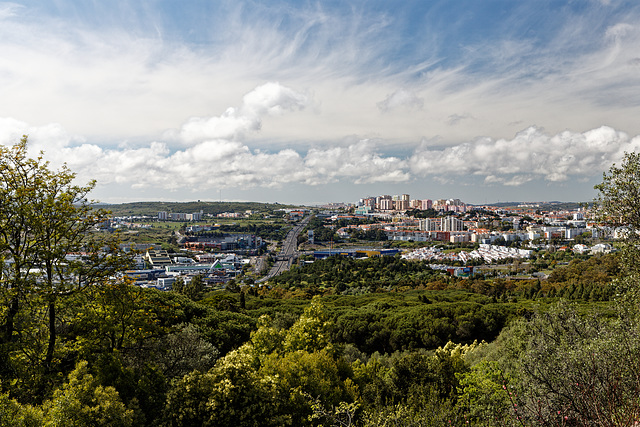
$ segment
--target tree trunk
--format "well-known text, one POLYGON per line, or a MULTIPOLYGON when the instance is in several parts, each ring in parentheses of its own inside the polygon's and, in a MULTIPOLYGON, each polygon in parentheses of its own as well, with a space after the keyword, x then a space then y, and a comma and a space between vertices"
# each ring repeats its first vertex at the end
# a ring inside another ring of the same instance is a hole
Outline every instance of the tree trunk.
POLYGON ((19 301, 17 296, 10 301, 9 305, 9 309, 7 313, 5 323, 2 327, 2 338, 0 343, 5 344, 11 342, 13 338, 14 326, 14 320, 19 310, 19 301))
POLYGON ((53 296, 49 303, 49 339, 44 365, 47 372, 50 372, 53 359, 55 346, 57 337, 56 332, 56 310, 55 299, 53 296))

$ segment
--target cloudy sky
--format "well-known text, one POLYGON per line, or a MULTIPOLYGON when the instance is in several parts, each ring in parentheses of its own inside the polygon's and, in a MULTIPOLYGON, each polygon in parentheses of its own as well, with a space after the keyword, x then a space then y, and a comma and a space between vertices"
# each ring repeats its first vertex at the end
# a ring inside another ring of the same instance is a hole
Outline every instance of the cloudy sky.
POLYGON ((353 202, 368 195, 409 193, 414 198, 459 198, 469 203, 548 200, 587 201, 596 196, 593 187, 613 162, 619 162, 625 151, 640 151, 640 2, 617 0, 534 1, 492 0, 263 1, 165 0, 139 1, 33 0, 0 3, 0 144, 11 144, 28 133, 32 152, 43 151, 54 167, 66 162, 82 181, 98 180, 92 197, 107 203, 148 200, 248 200, 287 203, 353 202))

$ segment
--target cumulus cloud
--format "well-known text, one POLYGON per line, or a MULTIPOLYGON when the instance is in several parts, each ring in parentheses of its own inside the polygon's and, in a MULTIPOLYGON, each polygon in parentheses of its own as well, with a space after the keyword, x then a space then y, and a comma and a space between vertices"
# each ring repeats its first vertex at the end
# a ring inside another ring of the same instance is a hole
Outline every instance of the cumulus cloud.
POLYGON ((31 155, 42 151, 55 168, 65 163, 78 174, 79 180, 96 179, 101 185, 118 184, 129 185, 133 188, 158 188, 171 191, 190 189, 206 190, 216 188, 276 187, 291 183, 317 185, 347 179, 354 183, 399 182, 407 181, 410 177, 406 170, 406 160, 380 154, 378 145, 365 139, 346 146, 310 149, 305 155, 291 149, 269 152, 251 148, 239 140, 246 132, 259 131, 262 117, 282 114, 304 108, 308 100, 305 95, 277 83, 267 83, 244 95, 241 107, 230 108, 220 116, 203 119, 189 119, 181 128, 179 134, 183 142, 188 142, 190 146, 175 151, 168 143, 155 141, 143 147, 111 149, 88 143, 68 135, 64 128, 57 124, 35 126, 10 118, 0 119, 0 142, 6 145, 16 143, 24 133, 29 135, 31 155))
POLYGON ((524 129, 511 139, 477 138, 471 141, 442 148, 432 148, 426 142, 418 143, 412 154, 403 157, 390 154, 383 139, 355 139, 302 150, 287 149, 268 151, 253 148, 242 137, 248 132, 260 132, 263 117, 289 113, 305 108, 309 101, 307 96, 277 83, 267 83, 246 94, 239 107, 230 108, 220 116, 188 120, 179 131, 181 141, 189 145, 176 148, 166 141, 155 141, 139 147, 105 148, 71 135, 59 123, 36 126, 10 118, 0 118, 0 144, 13 144, 24 134, 29 134, 32 156, 43 150, 54 168, 66 163, 84 182, 95 178, 103 186, 114 184, 139 188, 150 188, 168 191, 203 191, 222 188, 278 188, 289 184, 314 185, 337 183, 346 184, 409 183, 428 178, 441 182, 454 183, 461 177, 470 176, 477 182, 487 185, 520 186, 530 181, 541 180, 557 183, 597 176, 623 157, 625 152, 640 151, 640 136, 631 137, 626 133, 605 125, 585 132, 566 131, 551 135, 537 125, 524 129))
POLYGON ((535 179, 542 179, 552 182, 563 182, 572 178, 598 175, 609 168, 611 164, 621 159, 625 152, 640 151, 640 136, 630 138, 626 133, 604 126, 582 133, 566 131, 555 135, 546 134, 543 129, 533 126, 519 132, 512 140, 502 139, 480 138, 470 142, 438 150, 422 149, 416 151, 409 160, 411 172, 418 176, 436 175, 441 174, 458 176, 471 175, 483 178, 485 183, 501 183, 505 185, 518 186, 535 179))
POLYGON ((244 96, 241 111, 244 114, 256 116, 271 115, 278 115, 288 111, 302 110, 308 103, 307 96, 292 89, 273 82, 270 82, 258 87, 244 96))
POLYGON ((385 156, 377 151, 377 145, 365 139, 345 147, 336 147, 325 149, 310 149, 305 158, 305 166, 314 172, 314 181, 309 181, 309 183, 317 184, 329 182, 337 182, 341 179, 348 178, 357 184, 383 182, 404 182, 409 180, 410 176, 406 171, 406 161, 392 156, 385 156))
POLYGON ((286 112, 304 109, 308 103, 307 96, 292 89, 275 82, 269 82, 258 87, 244 96, 242 106, 238 108, 229 107, 223 115, 206 118, 195 117, 188 120, 182 127, 179 133, 181 141, 188 144, 208 139, 240 139, 248 133, 257 131, 261 129, 261 121, 264 116, 282 115, 286 112))
MULTIPOLYGON (((625 152, 640 151, 640 136, 630 138, 627 134, 605 126, 581 133, 567 131, 554 135, 547 134, 540 128, 532 126, 519 133, 512 139, 480 138, 470 142, 440 149, 418 148, 410 157, 402 158, 385 154, 379 142, 360 140, 344 146, 310 149, 305 155, 289 148, 271 153, 253 149, 238 141, 219 139, 203 141, 185 149, 172 152, 166 143, 154 142, 143 148, 114 150, 83 143, 74 145, 70 139, 65 142, 54 140, 57 150, 47 152, 46 156, 55 165, 64 161, 85 180, 95 178, 102 184, 119 183, 138 188, 152 187, 172 191, 191 189, 205 190, 219 188, 277 187, 292 183, 314 185, 341 182, 358 184, 379 183, 404 183, 426 177, 436 178, 441 182, 455 182, 457 177, 470 175, 489 185, 518 186, 531 181, 541 179, 556 183, 596 176, 621 159, 625 152)), ((31 139, 35 146, 44 147, 49 136, 61 135, 57 126, 29 127, 23 124, 26 131, 34 131, 31 139)), ((8 140, 7 134, 18 135, 22 129, 0 127, 0 141, 8 140)), ((0 124, 12 122, 3 119, 0 124)))

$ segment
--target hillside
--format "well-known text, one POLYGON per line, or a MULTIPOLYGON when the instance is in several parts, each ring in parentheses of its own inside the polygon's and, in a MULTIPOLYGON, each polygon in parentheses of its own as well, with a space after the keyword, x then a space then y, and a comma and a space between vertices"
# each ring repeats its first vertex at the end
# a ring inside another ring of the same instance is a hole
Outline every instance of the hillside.
POLYGON ((165 211, 171 213, 192 213, 202 211, 203 214, 217 214, 227 212, 244 212, 249 210, 262 213, 271 212, 279 209, 294 208, 297 206, 291 205, 283 205, 276 203, 244 202, 208 202, 204 201, 182 202, 135 202, 119 204, 101 204, 100 207, 109 210, 116 216, 134 215, 157 216, 158 212, 165 211))

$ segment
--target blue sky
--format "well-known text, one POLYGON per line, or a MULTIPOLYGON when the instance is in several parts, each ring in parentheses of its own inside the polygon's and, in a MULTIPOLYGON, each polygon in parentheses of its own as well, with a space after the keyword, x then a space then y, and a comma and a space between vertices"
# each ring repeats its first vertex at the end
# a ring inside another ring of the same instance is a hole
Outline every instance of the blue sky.
POLYGON ((409 193, 414 198, 459 198, 469 203, 551 200, 587 201, 596 196, 593 187, 612 163, 619 162, 624 152, 640 150, 640 5, 635 1, 599 0, 559 1, 226 1, 33 1, 0 3, 0 143, 11 144, 27 133, 33 153, 43 150, 53 166, 66 162, 82 181, 98 180, 93 196, 104 203, 149 200, 249 200, 288 203, 352 202, 369 195, 409 193))

